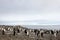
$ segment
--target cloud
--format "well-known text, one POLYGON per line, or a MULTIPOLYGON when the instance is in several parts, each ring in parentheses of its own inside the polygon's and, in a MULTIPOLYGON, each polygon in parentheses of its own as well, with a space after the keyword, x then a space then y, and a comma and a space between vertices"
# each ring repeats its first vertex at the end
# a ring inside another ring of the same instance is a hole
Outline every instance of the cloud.
POLYGON ((24 21, 28 20, 26 21, 33 20, 42 20, 55 21, 60 21, 60 14, 59 13, 55 14, 57 13, 45 14, 24 14, 14 13, 16 14, 12 13, 10 14, 1 14, 0 20, 7 21, 22 21, 26 20, 24 21))
POLYGON ((34 22, 31 22, 32 23, 28 22, 26 24, 30 23, 30 24, 34 24, 35 23, 35 24, 40 24, 42 23, 41 20, 44 20, 44 23, 46 23, 47 22, 48 25, 51 22, 54 21, 55 23, 57 22, 57 23, 60 22, 60 0, 0 0, 0 21, 34 21, 34 22), (37 22, 33 20, 40 20, 37 22), (41 23, 38 23, 40 21, 41 23), (49 21, 48 23, 47 21, 49 21), (46 20, 48 20, 46 21, 46 20), (55 21, 57 21, 55 22, 55 21), (45 21, 46 21, 46 22, 45 21))
POLYGON ((31 10, 29 9, 34 10, 43 10, 41 11, 45 10, 49 10, 53 9, 54 10, 59 9, 60 5, 60 1, 58 0, 0 0, 0 7, 3 9, 9 9, 7 10, 12 9, 16 10, 16 9, 20 10, 24 9, 22 10, 31 10))

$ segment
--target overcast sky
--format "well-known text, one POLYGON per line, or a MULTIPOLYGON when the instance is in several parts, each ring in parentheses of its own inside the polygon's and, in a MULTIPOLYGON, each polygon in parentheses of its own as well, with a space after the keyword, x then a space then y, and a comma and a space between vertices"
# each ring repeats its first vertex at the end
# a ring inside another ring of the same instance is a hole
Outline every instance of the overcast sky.
POLYGON ((60 0, 0 0, 0 24, 28 24, 26 25, 30 24, 34 25, 47 24, 60 24, 60 0))

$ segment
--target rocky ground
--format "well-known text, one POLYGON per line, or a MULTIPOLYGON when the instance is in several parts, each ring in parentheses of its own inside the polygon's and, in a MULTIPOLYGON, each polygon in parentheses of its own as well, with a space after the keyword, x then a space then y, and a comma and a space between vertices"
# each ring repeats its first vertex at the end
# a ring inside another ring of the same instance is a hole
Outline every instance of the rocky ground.
POLYGON ((30 38, 27 36, 17 36, 9 35, 5 35, 1 36, 0 34, 0 40, 35 40, 35 38, 30 38))
POLYGON ((50 30, 44 30, 43 31, 41 30, 40 31, 35 29, 34 30, 31 29, 31 30, 26 28, 23 28, 23 27, 17 26, 13 28, 13 26, 2 26, 2 27, 0 26, 0 40, 60 40, 60 31, 58 31, 58 34, 56 30, 56 36, 54 35, 55 32, 54 31, 50 33, 50 30), (8 30, 9 27, 12 27, 10 28, 11 30, 8 30), (41 33, 43 33, 43 37, 41 33), (29 32, 29 35, 28 35, 29 32), (5 31, 5 30, 7 30, 5 31), (20 28, 19 27, 20 27, 20 28), (21 29, 20 29, 21 28, 21 29), (12 31, 13 30, 13 31, 12 31), (41 32, 41 33, 40 32, 41 32), (36 33, 37 33, 37 34, 36 33), (39 34, 38 33, 39 33, 39 34), (38 34, 38 35, 37 35, 38 34))
POLYGON ((0 40, 60 40, 60 36, 56 37, 56 38, 52 36, 48 37, 50 36, 47 37, 47 36, 43 38, 37 38, 39 39, 35 38, 31 38, 27 36, 21 36, 15 35, 17 36, 9 35, 5 35, 1 36, 0 34, 0 40))
POLYGON ((35 38, 32 38, 28 36, 22 35, 24 36, 14 35, 16 36, 10 35, 0 35, 0 40, 60 40, 60 37, 59 36, 57 37, 56 38, 50 35, 51 36, 46 36, 42 38, 37 38, 39 39, 35 38))

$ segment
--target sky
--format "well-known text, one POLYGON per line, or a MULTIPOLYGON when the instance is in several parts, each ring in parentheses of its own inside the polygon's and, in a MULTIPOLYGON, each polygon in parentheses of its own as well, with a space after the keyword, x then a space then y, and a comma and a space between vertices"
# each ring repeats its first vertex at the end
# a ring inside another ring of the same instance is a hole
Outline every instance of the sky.
POLYGON ((60 0, 0 0, 0 24, 3 24, 1 25, 5 24, 10 25, 8 24, 14 25, 18 24, 19 25, 60 25, 60 0))

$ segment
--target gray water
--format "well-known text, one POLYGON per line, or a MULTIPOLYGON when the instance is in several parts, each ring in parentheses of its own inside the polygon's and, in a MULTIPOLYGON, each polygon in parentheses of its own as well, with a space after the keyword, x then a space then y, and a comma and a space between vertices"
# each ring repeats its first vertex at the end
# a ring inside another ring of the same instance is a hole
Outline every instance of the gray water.
POLYGON ((21 26, 33 29, 49 29, 56 30, 60 30, 60 25, 23 25, 21 26))

